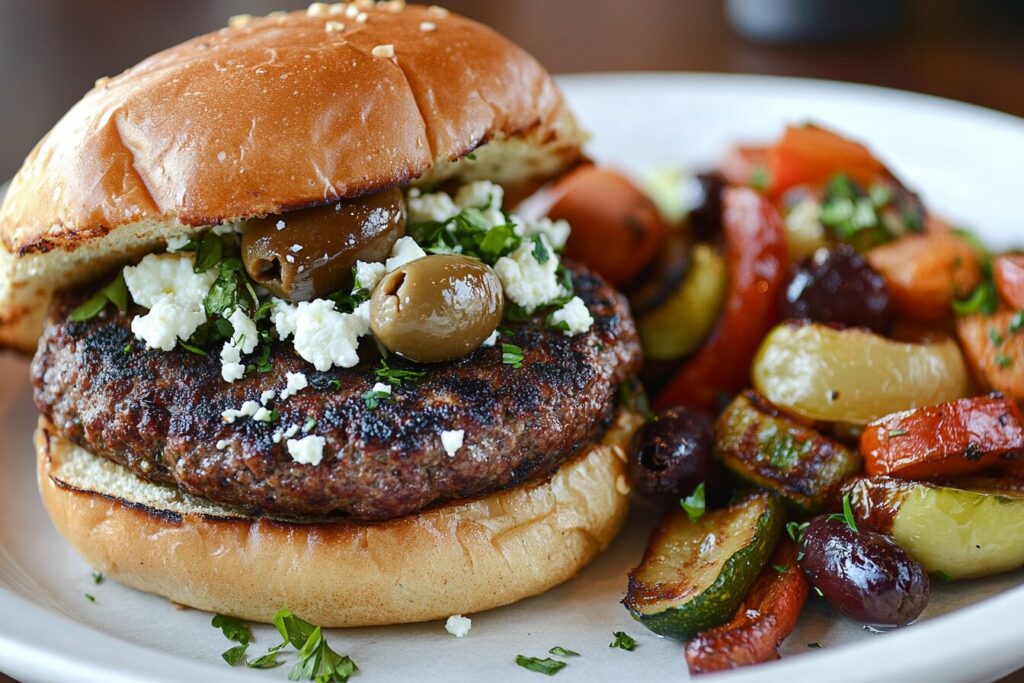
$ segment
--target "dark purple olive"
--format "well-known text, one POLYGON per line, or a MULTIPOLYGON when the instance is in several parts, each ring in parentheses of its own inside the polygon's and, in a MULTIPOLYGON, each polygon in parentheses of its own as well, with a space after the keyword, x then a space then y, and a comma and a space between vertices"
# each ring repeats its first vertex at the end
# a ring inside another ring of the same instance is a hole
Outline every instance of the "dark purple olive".
POLYGON ((821 249, 803 261, 794 269, 789 284, 785 289, 782 310, 783 317, 789 319, 804 319, 825 323, 837 323, 851 327, 864 327, 880 333, 886 333, 893 319, 890 298, 883 276, 872 268, 848 245, 843 244, 830 249, 821 249))
POLYGON ((906 625, 916 620, 928 604, 930 593, 930 581, 924 569, 907 554, 891 537, 864 529, 854 532, 844 520, 826 516, 813 518, 803 533, 799 563, 812 584, 834 608, 850 618, 876 629, 884 629, 906 625))
POLYGON ((699 203, 691 209, 688 215, 689 224, 693 237, 700 241, 713 241, 721 234, 723 209, 722 194, 727 184, 720 173, 703 173, 697 175, 701 196, 699 203))
POLYGON ((708 480, 713 472, 712 444, 713 440, 713 426, 710 417, 704 413, 683 407, 666 409, 636 433, 633 440, 630 462, 630 470, 634 486, 644 494, 679 496, 689 495, 699 484, 708 480))

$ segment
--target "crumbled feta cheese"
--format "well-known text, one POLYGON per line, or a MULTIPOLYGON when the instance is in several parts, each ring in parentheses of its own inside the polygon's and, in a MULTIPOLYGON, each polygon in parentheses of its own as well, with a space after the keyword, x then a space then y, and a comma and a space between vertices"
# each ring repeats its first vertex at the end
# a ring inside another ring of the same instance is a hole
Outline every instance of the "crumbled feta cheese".
POLYGON ((446 631, 457 638, 461 638, 467 635, 471 629, 472 623, 470 618, 459 615, 452 615, 447 620, 445 624, 446 631))
POLYGON ((345 30, 345 26, 342 22, 330 20, 325 23, 325 31, 329 33, 337 32, 341 32, 345 30))
POLYGON ((285 257, 286 261, 291 264, 295 263, 295 257, 291 254, 287 254, 285 257))
POLYGON ((583 301, 578 296, 574 296, 571 300, 552 314, 550 320, 553 325, 564 323, 569 327, 562 332, 567 336, 572 336, 587 331, 595 321, 583 301))
POLYGON ((230 442, 225 439, 221 439, 216 442, 216 448, 219 450, 224 450, 228 446, 230 442))
POLYGON ((331 366, 352 367, 358 363, 358 338, 369 333, 369 306, 367 301, 351 314, 335 311, 335 302, 321 299, 305 302, 301 302, 294 306, 280 300, 275 300, 275 308, 272 318, 280 338, 285 339, 294 335, 293 345, 297 353, 320 371, 327 371, 331 366))
POLYGON ((433 22, 425 21, 420 23, 420 30, 423 32, 432 32, 437 30, 437 24, 433 22))
POLYGON ((254 416, 261 407, 257 401, 248 400, 243 402, 242 406, 238 409, 228 409, 222 412, 222 417, 225 422, 230 423, 234 423, 238 417, 249 417, 254 416))
POLYGON ((166 251, 169 253, 174 253, 179 251, 185 247, 191 240, 190 236, 186 235, 174 235, 176 236, 171 236, 166 239, 166 251))
POLYGON ((232 337, 223 346, 220 355, 222 366, 222 378, 228 382, 232 382, 243 377, 245 368, 240 362, 242 354, 249 354, 256 348, 258 341, 258 331, 255 322, 247 316, 242 309, 236 308, 228 318, 233 330, 232 337))
POLYGON ((229 221, 213 226, 210 230, 216 235, 241 234, 242 230, 239 224, 229 221))
POLYGON ((285 220, 281 219, 283 220, 278 220, 275 225, 276 230, 283 230, 286 226, 285 220))
POLYGON ((384 276, 386 272, 386 266, 382 263, 357 261, 355 265, 355 282, 358 287, 363 288, 372 292, 376 286, 384 276))
POLYGON ((276 391, 271 389, 262 392, 260 398, 260 403, 265 406, 269 401, 274 399, 276 395, 276 391))
POLYGON ((304 247, 300 244, 294 244, 289 248, 291 252, 296 253, 300 252, 303 248, 304 247))
POLYGON ((449 457, 454 457, 458 451, 463 446, 464 438, 464 430, 441 431, 440 435, 442 446, 449 457))
POLYGON ((326 16, 329 12, 329 4, 322 2, 314 2, 309 5, 307 9, 307 16, 326 16))
POLYGON ((494 330, 482 344, 482 346, 489 347, 494 346, 497 341, 499 334, 498 330, 494 330))
MULTIPOLYGON (((535 246, 532 240, 525 242, 506 257, 502 257, 495 263, 494 268, 508 298, 525 309, 527 313, 531 313, 538 307, 566 293, 557 276, 559 261, 553 251, 545 263, 539 263, 533 254, 535 246)), ((552 246, 545 236, 541 234, 540 239, 550 251, 552 246)))
POLYGON ((379 382, 378 382, 372 387, 371 391, 375 393, 381 393, 389 395, 393 394, 391 385, 379 382))
POLYGON ((458 213, 459 209, 449 195, 443 192, 424 194, 415 189, 410 191, 407 197, 408 222, 413 223, 428 221, 445 221, 458 213))
POLYGON ((415 260, 426 256, 426 252, 420 247, 412 237, 408 236, 404 236, 396 241, 392 249, 391 256, 385 261, 385 267, 387 272, 391 272, 408 263, 415 260))
MULTIPOLYGON (((395 55, 394 44, 382 44, 374 47, 371 51, 372 56, 379 58, 393 58, 395 55)), ((360 23, 364 23, 365 19, 361 19, 361 17, 366 15, 357 15, 356 21, 360 23)))
POLYGON ((480 180, 463 185, 456 194, 454 202, 461 210, 472 207, 480 210, 485 221, 490 226, 506 224, 506 217, 501 210, 504 199, 504 190, 501 186, 489 181, 480 180))
POLYGON ((149 309, 149 313, 132 319, 131 328, 136 338, 145 342, 147 347, 168 351, 172 350, 179 339, 184 340, 189 338, 199 326, 207 321, 203 301, 217 274, 211 271, 196 275, 193 270, 194 254, 152 254, 147 256, 137 265, 124 268, 123 272, 126 284, 133 300, 139 305, 149 309))
POLYGON ((286 372, 286 385, 285 389, 281 391, 280 398, 284 400, 297 393, 308 386, 308 380, 305 374, 300 372, 298 373, 286 372))
POLYGON ((273 419, 273 415, 272 411, 262 406, 254 413, 253 418, 254 420, 262 422, 271 422, 273 419))
POLYGON ((280 443, 284 439, 289 439, 296 435, 301 427, 297 424, 294 424, 286 429, 283 428, 278 430, 273 434, 272 439, 275 444, 280 443))
POLYGON ((288 439, 287 444, 287 448, 290 455, 295 462, 302 464, 319 465, 323 458, 323 450, 326 442, 324 438, 320 436, 312 435, 299 439, 288 439))

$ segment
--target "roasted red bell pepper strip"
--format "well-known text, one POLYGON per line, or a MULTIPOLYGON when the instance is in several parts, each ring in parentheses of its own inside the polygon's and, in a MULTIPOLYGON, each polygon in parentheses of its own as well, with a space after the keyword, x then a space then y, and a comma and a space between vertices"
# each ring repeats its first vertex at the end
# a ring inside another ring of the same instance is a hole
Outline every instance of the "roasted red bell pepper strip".
POLYGON ((723 225, 729 273, 729 283, 724 311, 711 337, 677 373, 656 400, 658 409, 680 404, 703 409, 712 409, 721 394, 735 392, 749 385, 751 362, 763 338, 779 318, 778 304, 786 270, 786 245, 784 228, 778 213, 771 203, 751 189, 732 187, 723 192, 723 225))
POLYGON ((998 393, 986 396, 962 399, 938 405, 892 414, 871 423, 861 432, 860 447, 866 471, 871 475, 888 475, 912 479, 930 478, 962 474, 998 465, 1008 465, 1024 456, 1024 421, 1015 402, 998 393))
POLYGON ((993 268, 997 289, 1003 300, 1010 306, 1017 310, 1024 310, 1024 255, 1002 255, 995 258, 993 262, 993 268))
POLYGON ((747 597, 731 621, 701 634, 687 642, 685 652, 690 674, 698 674, 719 671, 755 664, 779 658, 778 647, 793 630, 808 596, 808 583, 796 560, 797 550, 795 544, 784 537, 769 564, 759 576, 747 597))
POLYGON ((812 125, 787 127, 782 139, 769 151, 770 194, 777 197, 789 189, 798 185, 815 185, 824 183, 837 173, 843 173, 859 183, 866 186, 887 172, 884 165, 863 145, 845 138, 831 131, 812 125))

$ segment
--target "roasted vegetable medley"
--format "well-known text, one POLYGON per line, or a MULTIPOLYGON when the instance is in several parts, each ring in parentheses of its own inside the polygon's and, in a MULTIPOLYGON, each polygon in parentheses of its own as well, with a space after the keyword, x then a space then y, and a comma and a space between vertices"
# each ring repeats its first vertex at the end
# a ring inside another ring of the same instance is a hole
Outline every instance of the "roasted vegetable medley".
POLYGON ((630 466, 635 491, 669 508, 630 577, 624 605, 636 619, 656 633, 684 641, 690 673, 717 671, 778 658, 778 646, 793 630, 809 593, 819 596, 844 616, 877 631, 910 625, 927 609, 933 579, 956 580, 1015 570, 1024 560, 1024 253, 993 253, 967 231, 947 224, 863 145, 816 125, 792 126, 771 147, 736 147, 713 172, 697 177, 702 200, 683 213, 679 183, 656 178, 648 189, 651 201, 625 178, 605 169, 581 168, 553 189, 550 217, 569 219, 575 229, 565 251, 626 290, 638 320, 647 362, 641 379, 657 411, 635 437, 630 466))

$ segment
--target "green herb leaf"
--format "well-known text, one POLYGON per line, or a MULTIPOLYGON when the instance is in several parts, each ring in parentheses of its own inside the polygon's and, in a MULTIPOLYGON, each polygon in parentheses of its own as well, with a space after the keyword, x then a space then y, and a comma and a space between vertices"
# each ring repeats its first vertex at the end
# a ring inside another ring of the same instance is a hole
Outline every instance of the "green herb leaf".
POLYGON ((201 348, 195 345, 179 340, 178 345, 185 350, 198 355, 204 356, 208 356, 207 352, 201 348))
POLYGON ((793 541, 798 543, 801 542, 803 533, 807 528, 809 523, 805 522, 801 523, 797 522, 788 522, 786 525, 786 529, 787 533, 793 541))
POLYGON ((1024 311, 1017 311, 1011 319, 1008 328, 1010 333, 1016 333, 1024 331, 1024 311))
POLYGON ((282 644, 269 649, 267 653, 259 657, 252 659, 247 662, 247 667, 257 669, 267 669, 277 667, 285 663, 278 659, 280 650, 286 643, 282 644))
POLYGON ((1000 333, 995 327, 991 327, 988 331, 988 335, 993 345, 997 347, 1001 346, 1004 340, 1003 336, 1000 333))
POLYGON ((221 655, 225 662, 230 666, 236 665, 244 659, 249 644, 241 644, 228 649, 221 654, 221 655))
POLYGON ((620 385, 619 392, 619 400, 622 405, 637 412, 649 421, 656 419, 656 414, 652 411, 647 394, 641 382, 635 377, 631 377, 626 380, 620 385))
POLYGON ((94 595, 87 593, 85 593, 84 597, 89 601, 95 603, 96 599, 94 595))
POLYGON ((955 313, 959 315, 981 314, 990 315, 996 311, 998 304, 998 295, 994 282, 990 279, 986 279, 974 289, 970 295, 963 299, 954 299, 952 306, 955 313))
POLYGON ((236 257, 222 259, 217 277, 212 285, 204 300, 204 304, 207 314, 211 316, 225 316, 235 309, 239 307, 239 289, 245 277, 242 261, 236 257))
POLYGON ((772 565, 772 567, 777 573, 782 574, 787 573, 789 566, 787 565, 772 565))
POLYGON ((373 410, 377 408, 381 402, 392 400, 392 395, 390 392, 378 391, 371 389, 363 393, 362 397, 368 410, 373 410))
POLYGON ((816 586, 812 586, 813 591, 820 597, 824 597, 824 595, 820 588, 816 586))
POLYGON ((563 657, 574 656, 580 656, 579 653, 559 646, 554 646, 549 651, 550 654, 563 657))
POLYGON ((550 253, 542 237, 539 234, 531 236, 534 246, 532 253, 535 260, 540 264, 544 264, 550 260, 550 253))
POLYGON ((821 644, 817 642, 811 642, 813 643, 808 643, 807 647, 809 648, 818 649, 822 648, 821 644))
POLYGON ((516 664, 526 669, 551 676, 567 666, 565 662, 549 658, 542 659, 534 657, 528 657, 521 655, 517 655, 515 659, 516 664))
POLYGON ((757 165, 752 169, 749 181, 751 187, 760 192, 766 191, 770 183, 770 175, 766 167, 762 165, 757 165))
POLYGON ((297 649, 301 649, 315 629, 313 625, 294 615, 291 611, 286 608, 282 608, 276 612, 272 619, 273 623, 281 635, 285 643, 289 643, 297 649))
POLYGON ((524 359, 524 354, 520 346, 507 343, 502 343, 502 362, 512 366, 517 369, 520 368, 524 359))
POLYGON ((394 386, 399 386, 406 381, 415 382, 422 379, 427 375, 426 371, 391 367, 385 359, 381 359, 381 365, 375 372, 375 376, 379 381, 388 383, 394 386))
POLYGON ((859 533, 854 513, 853 513, 849 495, 848 494, 843 496, 842 505, 843 509, 843 513, 835 513, 828 515, 828 519, 836 519, 840 521, 844 521, 853 533, 859 533))
POLYGON ((219 263, 223 259, 224 245, 222 239, 211 230, 206 233, 195 249, 194 271, 196 274, 205 272, 219 263))
POLYGON ((680 500, 680 506, 686 512, 687 516, 691 522, 696 521, 702 517, 706 511, 705 492, 705 485, 702 481, 694 490, 690 495, 680 500))
POLYGON ((1008 368, 1012 366, 1013 362, 1011 358, 1007 356, 1002 354, 995 355, 994 361, 999 367, 1004 369, 1008 368))
POLYGON ((610 643, 609 647, 614 648, 618 648, 629 651, 633 651, 636 646, 636 640, 624 632, 619 631, 617 632, 613 632, 614 640, 610 643))
POLYGON ((220 629, 225 637, 229 640, 243 644, 248 644, 252 638, 252 634, 248 625, 244 622, 236 618, 224 615, 218 614, 212 618, 211 625, 216 628, 220 629))
POLYGON ((128 293, 122 271, 113 280, 80 305, 73 310, 69 316, 69 320, 73 322, 79 322, 91 319, 97 315, 106 307, 107 303, 113 303, 119 311, 123 312, 127 311, 128 293))
POLYGON ((905 429, 897 429, 893 430, 888 430, 888 438, 892 438, 901 436, 905 435, 909 433, 909 431, 905 429))
POLYGON ((105 575, 101 572, 92 572, 92 576, 94 584, 102 584, 105 579, 105 575))
POLYGON ((305 422, 301 429, 302 433, 309 433, 317 424, 316 418, 308 417, 305 422))

